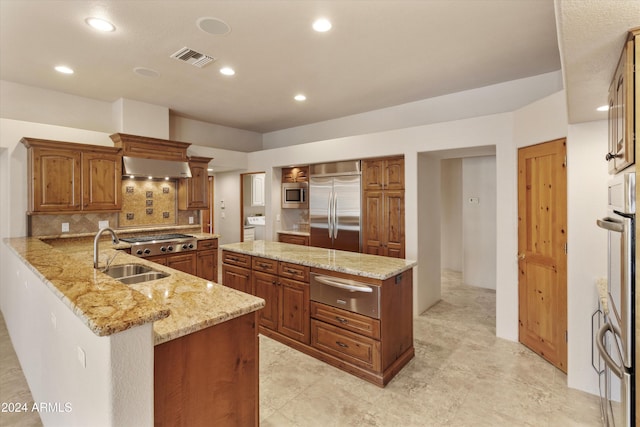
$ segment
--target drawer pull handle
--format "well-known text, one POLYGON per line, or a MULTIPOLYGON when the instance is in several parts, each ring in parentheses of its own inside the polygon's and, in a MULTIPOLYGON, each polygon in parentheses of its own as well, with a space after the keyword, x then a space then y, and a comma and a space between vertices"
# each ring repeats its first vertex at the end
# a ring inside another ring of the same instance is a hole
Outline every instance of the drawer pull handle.
POLYGON ((258 266, 264 268, 270 268, 271 266, 270 264, 262 263, 258 263, 258 266))
POLYGON ((291 274, 297 275, 301 273, 300 272, 296 270, 288 269, 286 269, 287 272, 291 274))
POLYGON ((339 322, 343 324, 347 324, 348 322, 348 320, 344 318, 337 316, 334 318, 339 322))
POLYGON ((348 348, 348 345, 339 341, 336 341, 336 344, 341 347, 344 348, 348 348))

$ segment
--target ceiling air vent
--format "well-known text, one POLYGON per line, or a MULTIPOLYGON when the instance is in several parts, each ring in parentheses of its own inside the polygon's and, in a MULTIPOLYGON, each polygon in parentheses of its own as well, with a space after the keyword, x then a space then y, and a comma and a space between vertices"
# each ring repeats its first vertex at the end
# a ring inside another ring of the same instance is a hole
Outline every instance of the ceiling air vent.
POLYGON ((187 63, 195 66, 201 68, 215 60, 213 57, 203 54, 187 47, 185 47, 170 55, 170 57, 187 63))

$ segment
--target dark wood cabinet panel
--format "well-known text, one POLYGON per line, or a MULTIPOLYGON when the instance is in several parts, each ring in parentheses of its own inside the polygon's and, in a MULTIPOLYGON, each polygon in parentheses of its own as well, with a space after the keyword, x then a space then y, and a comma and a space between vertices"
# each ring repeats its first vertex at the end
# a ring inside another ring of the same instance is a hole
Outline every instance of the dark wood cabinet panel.
POLYGON ((363 215, 362 222, 363 252, 368 254, 404 258, 405 254, 405 217, 404 190, 392 190, 390 191, 368 191, 363 193, 363 215))
POLYGON ((310 293, 309 288, 309 284, 280 277, 279 282, 281 287, 279 296, 280 310, 280 315, 278 328, 278 332, 293 339, 306 344, 310 344, 310 334, 309 297, 310 293))
POLYGON ((197 276, 204 279, 212 281, 217 282, 218 278, 217 269, 218 260, 217 255, 217 249, 210 249, 208 250, 198 250, 197 255, 197 276))
POLYGON ((284 243, 294 244, 306 246, 309 246, 309 236, 282 233, 278 233, 278 241, 284 243))
POLYGON ((83 210, 120 210, 122 203, 121 193, 122 161, 122 156, 118 154, 97 153, 91 152, 86 152, 82 154, 83 198, 83 210))
POLYGON ((222 285, 247 293, 252 294, 251 270, 246 268, 223 264, 222 269, 222 285))
POLYGON ((178 195, 178 204, 180 210, 197 209, 209 209, 208 184, 208 164, 211 159, 202 157, 189 157, 189 165, 192 176, 191 178, 184 178, 179 180, 178 195))
POLYGON ((265 299, 265 306, 258 314, 259 320, 259 324, 272 330, 278 330, 278 321, 280 308, 279 301, 279 294, 278 277, 274 274, 265 273, 258 271, 254 271, 252 275, 252 284, 255 296, 265 299))
POLYGON ((175 269, 192 275, 196 275, 197 269, 197 263, 196 252, 190 252, 183 254, 167 255, 167 267, 175 269))

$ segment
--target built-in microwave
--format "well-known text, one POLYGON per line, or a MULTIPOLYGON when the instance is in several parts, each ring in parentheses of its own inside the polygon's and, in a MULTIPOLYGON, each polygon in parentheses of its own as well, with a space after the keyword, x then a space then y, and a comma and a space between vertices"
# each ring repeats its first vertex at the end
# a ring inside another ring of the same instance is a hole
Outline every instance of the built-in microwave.
POLYGON ((307 209, 309 205, 308 198, 308 182, 298 182, 294 183, 282 183, 282 208, 288 208, 307 209))

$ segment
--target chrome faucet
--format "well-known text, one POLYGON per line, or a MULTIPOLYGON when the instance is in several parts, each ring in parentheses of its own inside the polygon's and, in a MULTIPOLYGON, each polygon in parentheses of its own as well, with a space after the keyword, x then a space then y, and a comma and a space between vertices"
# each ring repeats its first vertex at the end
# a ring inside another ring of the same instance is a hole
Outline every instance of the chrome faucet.
POLYGON ((99 241, 101 236, 103 232, 107 231, 112 235, 113 243, 115 244, 119 243, 119 239, 116 234, 114 230, 108 227, 99 230, 95 237, 93 251, 94 249, 94 269, 99 269, 99 241))

